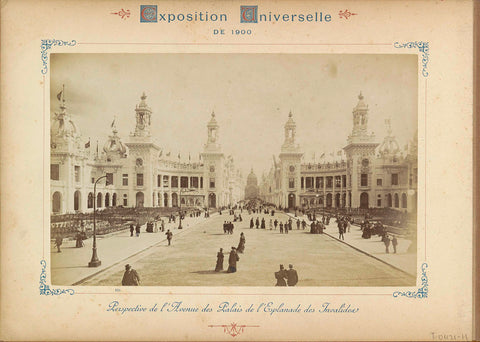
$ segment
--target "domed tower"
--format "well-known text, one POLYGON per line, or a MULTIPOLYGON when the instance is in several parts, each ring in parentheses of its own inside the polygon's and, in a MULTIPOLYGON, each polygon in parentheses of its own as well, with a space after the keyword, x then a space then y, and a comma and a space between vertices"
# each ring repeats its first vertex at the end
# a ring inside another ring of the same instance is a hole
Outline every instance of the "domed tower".
POLYGON ((245 199, 254 199, 258 197, 259 196, 259 192, 258 181, 256 176, 253 171, 253 167, 250 173, 247 177, 246 185, 245 190, 245 199))
POLYGON ((151 118, 152 111, 148 105, 147 105, 146 101, 147 95, 143 92, 140 103, 137 105, 135 110, 136 114, 136 126, 134 136, 150 136, 150 132, 151 118))
POLYGON ((384 139, 382 143, 379 147, 379 154, 381 158, 390 160, 396 157, 398 157, 398 155, 400 151, 399 145, 396 139, 392 134, 390 119, 385 119, 385 123, 387 127, 387 134, 384 139))
POLYGON ((375 199, 373 195, 375 187, 373 176, 375 171, 374 163, 375 161, 375 150, 379 144, 375 140, 375 135, 372 133, 368 133, 368 115, 369 108, 364 101, 364 97, 360 91, 357 104, 353 109, 353 126, 352 131, 347 140, 347 146, 343 147, 347 158, 347 188, 350 187, 348 194, 347 206, 367 208, 374 205, 375 199))
POLYGON ((78 129, 67 111, 65 92, 65 87, 63 87, 61 92, 56 96, 60 103, 59 107, 61 111, 53 113, 50 131, 50 147, 51 163, 50 168, 52 213, 59 214, 85 210, 85 200, 86 196, 85 187, 88 182, 88 176, 85 171, 87 155, 78 129))
POLYGON ((296 128, 296 124, 293 118, 292 112, 290 111, 287 121, 284 126, 284 142, 281 148, 281 152, 279 156, 280 161, 281 187, 281 206, 293 209, 299 205, 300 178, 301 160, 303 154, 300 150, 300 146, 295 142, 296 128))
POLYGON ((221 146, 219 143, 219 126, 217 122, 215 113, 212 111, 210 120, 207 124, 207 141, 204 147, 203 153, 201 154, 204 165, 204 179, 206 183, 206 203, 212 208, 228 205, 228 188, 224 183, 224 176, 223 172, 225 164, 225 157, 221 150, 221 146))
POLYGON ((110 135, 103 148, 107 159, 107 161, 112 161, 119 158, 126 158, 126 146, 122 142, 120 138, 117 134, 118 132, 116 128, 115 121, 112 124, 112 135, 110 135))
MULTIPOLYGON (((130 134, 128 141, 125 144, 128 149, 128 155, 125 163, 128 165, 128 174, 131 175, 133 181, 128 183, 129 189, 128 198, 132 199, 132 204, 137 207, 153 207, 158 203, 155 188, 156 183, 154 178, 156 161, 159 155, 160 148, 155 142, 150 132, 152 111, 146 102, 147 96, 143 91, 140 103, 135 106, 135 116, 136 124, 134 132, 130 134)), ((114 131, 107 145, 107 149, 112 149, 111 154, 116 156, 120 155, 123 150, 121 142, 115 137, 116 133, 114 131), (108 145, 109 143, 114 145, 108 145)))

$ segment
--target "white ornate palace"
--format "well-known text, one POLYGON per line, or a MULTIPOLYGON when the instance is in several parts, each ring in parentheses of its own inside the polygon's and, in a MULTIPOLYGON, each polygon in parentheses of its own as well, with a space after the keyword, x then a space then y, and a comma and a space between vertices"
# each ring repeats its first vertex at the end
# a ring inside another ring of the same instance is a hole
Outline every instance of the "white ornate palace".
POLYGON ((343 149, 346 159, 320 163, 307 163, 303 161, 303 152, 295 142, 296 126, 291 112, 284 127, 285 135, 278 162, 275 157, 273 165, 268 174, 264 175, 260 186, 261 196, 265 201, 284 207, 293 208, 326 207, 346 208, 395 208, 402 211, 415 212, 417 207, 417 134, 405 148, 405 153, 401 151, 390 127, 389 120, 386 120, 388 133, 381 144, 376 142, 374 134, 368 132, 368 106, 364 101, 364 97, 360 93, 358 103, 353 110, 353 128, 343 149))
POLYGON ((67 111, 66 103, 63 92, 59 94, 60 111, 54 114, 51 124, 51 167, 50 171, 51 187, 51 213, 56 214, 91 211, 95 200, 97 208, 121 206, 128 207, 174 207, 179 206, 216 207, 232 205, 243 199, 244 185, 240 171, 236 168, 232 156, 224 156, 219 143, 219 126, 213 112, 207 126, 208 137, 201 154, 201 161, 185 163, 174 161, 155 143, 150 131, 152 116, 152 111, 147 104, 145 92, 141 97, 141 102, 135 107, 136 127, 127 142, 123 143, 113 122, 112 133, 108 138, 101 152, 91 150, 90 141, 85 145, 86 139, 81 137, 80 133, 67 111), (94 198, 94 184, 97 179, 106 175, 109 185, 104 181, 99 181, 96 188, 97 192, 94 198))

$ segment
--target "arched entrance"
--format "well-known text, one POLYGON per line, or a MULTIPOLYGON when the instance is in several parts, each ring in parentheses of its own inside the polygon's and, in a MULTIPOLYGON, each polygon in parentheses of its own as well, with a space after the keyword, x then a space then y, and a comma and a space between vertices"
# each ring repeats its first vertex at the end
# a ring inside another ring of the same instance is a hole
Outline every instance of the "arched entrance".
POLYGON ((401 203, 401 207, 403 208, 407 208, 407 196, 404 192, 402 195, 401 203))
POLYGON ((166 193, 165 192, 163 196, 164 200, 163 198, 164 202, 164 207, 168 207, 168 194, 166 193))
POLYGON ((368 209, 369 205, 369 197, 368 193, 364 192, 360 194, 360 208, 364 209, 368 209))
POLYGON ((346 205, 346 193, 343 193, 342 196, 342 207, 345 207, 346 205))
POLYGON ((117 195, 115 192, 112 197, 112 205, 114 208, 117 204, 117 195))
POLYGON ((102 207, 102 195, 103 194, 99 193, 97 195, 97 206, 95 207, 99 208, 102 207))
POLYGON ((143 207, 144 203, 144 193, 142 192, 137 192, 136 195, 136 207, 143 207))
POLYGON ((326 197, 326 206, 327 208, 331 208, 332 207, 332 203, 333 197, 331 193, 328 193, 326 197))
POLYGON ((395 208, 399 208, 399 197, 397 193, 395 193, 394 196, 394 204, 395 208))
POLYGON ((105 207, 109 207, 110 205, 110 194, 108 193, 106 193, 105 198, 105 207))
POLYGON ((61 193, 57 191, 56 193, 55 191, 52 197, 52 212, 55 213, 60 213, 61 211, 61 193))
POLYGON ((392 196, 391 194, 387 194, 387 206, 391 208, 392 206, 392 196))
POLYGON ((181 205, 185 205, 186 203, 186 199, 185 198, 181 198, 181 205))
POLYGON ((177 207, 178 205, 178 195, 176 193, 172 193, 172 207, 177 207))
POLYGON ((90 192, 88 195, 87 206, 87 208, 93 208, 93 201, 94 203, 93 193, 90 192))
POLYGON ((340 193, 337 193, 335 196, 335 207, 339 208, 340 206, 340 197, 341 199, 340 195, 341 197, 340 193))
POLYGON ((216 197, 215 193, 210 193, 208 197, 208 206, 211 208, 215 208, 216 206, 216 197))
POLYGON ((81 209, 80 207, 81 203, 81 194, 79 190, 78 190, 74 192, 74 210, 77 211, 81 209))
MULTIPOLYGON (((295 194, 289 194, 288 197, 288 208, 290 209, 294 209, 295 207, 296 199, 295 194)), ((313 200, 314 202, 314 199, 313 200)))

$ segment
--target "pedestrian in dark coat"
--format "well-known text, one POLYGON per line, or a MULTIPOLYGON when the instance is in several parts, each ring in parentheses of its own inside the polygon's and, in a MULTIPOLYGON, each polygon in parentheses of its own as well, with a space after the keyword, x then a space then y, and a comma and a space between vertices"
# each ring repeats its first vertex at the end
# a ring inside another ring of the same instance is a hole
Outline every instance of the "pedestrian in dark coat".
POLYGON ((344 224, 342 220, 339 220, 338 225, 339 235, 339 239, 344 240, 344 224))
POLYGON ((239 257, 236 251, 235 247, 230 247, 232 248, 229 257, 229 267, 227 272, 230 273, 235 273, 237 269, 237 262, 239 261, 239 257))
POLYGON ((173 237, 173 233, 168 229, 166 233, 165 234, 167 237, 169 247, 171 245, 171 241, 173 237))
POLYGON ((284 233, 287 234, 288 234, 289 228, 290 230, 289 226, 290 226, 289 222, 286 222, 284 225, 284 233))
POLYGON ((301 229, 300 228, 300 220, 297 220, 296 224, 297 226, 297 230, 301 229))
POLYGON ((223 250, 221 247, 220 250, 217 254, 217 260, 215 270, 215 272, 219 272, 223 270, 223 265, 224 257, 223 250))
POLYGON ((286 271, 287 275, 287 282, 288 286, 295 286, 298 282, 298 275, 296 270, 294 269, 292 264, 289 264, 289 270, 286 271))
POLYGON ((280 233, 283 234, 283 224, 281 221, 279 225, 280 233))
POLYGON ((260 222, 258 217, 257 217, 255 222, 256 228, 257 230, 259 228, 260 222))
POLYGON ((266 228, 265 224, 265 220, 266 219, 262 218, 261 223, 261 229, 265 229, 266 228))
POLYGON ((130 236, 133 237, 133 234, 135 229, 133 224, 130 224, 130 236))
POLYGON ((277 281, 278 282, 274 285, 277 286, 287 286, 285 279, 287 278, 287 275, 286 270, 285 270, 283 265, 280 265, 280 267, 279 271, 275 272, 274 274, 277 281))
POLYGON ((389 251, 390 239, 388 235, 385 235, 384 240, 383 238, 384 245, 385 243, 386 253, 389 254, 389 251))
POLYGON ((276 230, 278 224, 278 220, 276 218, 274 221, 274 229, 276 230))
POLYGON ((252 229, 254 226, 254 222, 253 218, 251 218, 250 223, 250 228, 252 229))
POLYGON ((140 284, 140 279, 137 272, 128 264, 126 265, 125 266, 125 272, 123 276, 122 283, 123 286, 139 286, 140 284))
POLYGON ((57 252, 60 253, 61 251, 61 246, 63 242, 63 240, 62 236, 57 236, 55 240, 55 244, 57 248, 57 252))
POLYGON ((237 248, 237 252, 239 253, 243 253, 245 249, 245 240, 246 242, 245 237, 243 231, 240 236, 240 240, 237 248))
POLYGON ((394 235, 392 239, 392 244, 394 251, 394 253, 397 253, 397 249, 396 248, 398 244, 398 242, 396 236, 394 235))
POLYGON ((139 238, 140 232, 140 225, 138 222, 135 228, 137 238, 138 236, 139 238))

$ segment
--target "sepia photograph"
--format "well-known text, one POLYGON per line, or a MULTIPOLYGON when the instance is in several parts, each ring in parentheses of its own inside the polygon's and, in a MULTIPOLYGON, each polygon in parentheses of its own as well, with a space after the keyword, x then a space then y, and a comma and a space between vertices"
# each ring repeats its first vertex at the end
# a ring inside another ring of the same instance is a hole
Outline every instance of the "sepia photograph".
POLYGON ((418 54, 285 54, 273 53, 243 54, 213 53, 111 54, 52 53, 50 71, 50 272, 52 285, 75 286, 227 286, 346 287, 415 286, 417 277, 418 104, 418 54))

